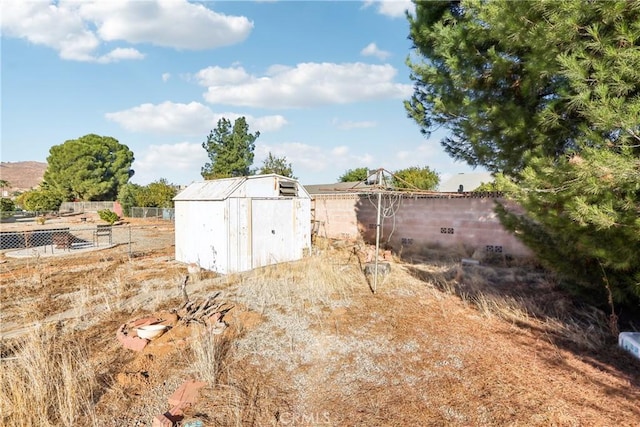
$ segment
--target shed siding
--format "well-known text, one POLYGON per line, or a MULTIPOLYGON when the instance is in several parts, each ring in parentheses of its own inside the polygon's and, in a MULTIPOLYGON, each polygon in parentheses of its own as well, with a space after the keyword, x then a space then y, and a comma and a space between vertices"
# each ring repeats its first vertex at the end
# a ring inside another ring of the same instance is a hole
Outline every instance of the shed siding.
POLYGON ((297 181, 276 175, 263 175, 194 183, 174 198, 176 210, 176 260, 187 263, 195 263, 203 268, 224 274, 245 271, 270 264, 301 259, 305 248, 310 248, 310 199, 308 193, 297 181), (282 181, 296 182, 298 197, 281 197, 279 184, 282 181))
POLYGON ((227 263, 227 252, 226 243, 227 227, 225 203, 212 201, 189 201, 187 202, 176 202, 175 207, 176 211, 175 230, 176 259, 182 262, 197 264, 201 267, 212 271, 225 272, 227 263))

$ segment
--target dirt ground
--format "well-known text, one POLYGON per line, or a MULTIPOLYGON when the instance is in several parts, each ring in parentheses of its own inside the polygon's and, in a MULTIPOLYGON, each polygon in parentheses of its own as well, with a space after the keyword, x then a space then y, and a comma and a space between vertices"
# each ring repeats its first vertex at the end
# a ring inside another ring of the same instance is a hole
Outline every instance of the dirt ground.
POLYGON ((443 426, 640 426, 640 362, 617 348, 615 338, 603 336, 602 329, 576 329, 573 317, 558 314, 570 306, 547 279, 546 273, 530 268, 465 267, 440 262, 406 263, 394 258, 388 275, 380 278, 376 294, 371 292, 371 278, 362 274, 363 251, 353 242, 320 242, 305 260, 222 277, 210 272, 188 272, 186 266, 173 260, 172 227, 155 223, 148 225, 163 244, 139 249, 134 258, 115 248, 87 254, 38 260, 0 258, 2 355, 8 360, 17 356, 16 346, 35 325, 51 325, 64 340, 87 348, 87 366, 95 372, 94 411, 76 420, 77 425, 122 426, 150 426, 154 416, 169 410, 167 399, 181 383, 190 378, 207 382, 196 405, 188 409, 179 425, 198 420, 204 425, 301 426, 443 426), (219 297, 233 307, 223 318, 228 326, 223 334, 213 336, 200 324, 178 324, 139 353, 123 348, 115 337, 119 325, 146 316, 165 317, 185 302, 181 286, 189 273, 185 290, 191 300, 221 292, 219 297), (557 315, 546 318, 535 312, 521 296, 497 297, 522 286, 543 297, 557 315), (472 294, 475 284, 494 284, 494 294, 472 294))

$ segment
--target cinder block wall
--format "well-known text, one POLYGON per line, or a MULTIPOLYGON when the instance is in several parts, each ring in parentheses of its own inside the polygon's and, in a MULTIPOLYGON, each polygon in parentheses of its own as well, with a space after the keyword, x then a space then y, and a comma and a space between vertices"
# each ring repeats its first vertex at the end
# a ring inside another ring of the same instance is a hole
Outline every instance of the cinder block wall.
MULTIPOLYGON (((389 244, 395 252, 410 253, 418 253, 426 247, 436 247, 462 249, 471 254, 474 250, 492 253, 500 253, 517 257, 532 257, 531 251, 509 232, 505 230, 494 212, 494 199, 489 197, 439 197, 382 195, 382 217, 381 242, 389 244)), ((319 235, 331 238, 357 238, 361 236, 368 242, 375 242, 377 211, 377 195, 348 195, 315 195, 312 204, 314 220, 319 221, 319 235)))

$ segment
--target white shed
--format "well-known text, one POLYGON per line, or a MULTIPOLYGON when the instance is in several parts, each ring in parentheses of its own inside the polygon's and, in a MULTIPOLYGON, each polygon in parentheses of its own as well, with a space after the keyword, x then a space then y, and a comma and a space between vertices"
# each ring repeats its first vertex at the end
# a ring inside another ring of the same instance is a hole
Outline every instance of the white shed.
POLYGON ((175 257, 177 261, 196 264, 205 269, 224 274, 245 271, 262 266, 300 259, 311 244, 311 210, 309 193, 296 180, 273 174, 204 181, 192 183, 175 197, 175 257))

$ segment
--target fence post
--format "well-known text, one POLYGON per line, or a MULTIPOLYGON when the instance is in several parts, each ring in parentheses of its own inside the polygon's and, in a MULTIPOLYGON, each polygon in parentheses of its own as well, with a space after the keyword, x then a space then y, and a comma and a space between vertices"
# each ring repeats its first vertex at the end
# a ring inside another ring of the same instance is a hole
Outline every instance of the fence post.
POLYGON ((131 226, 129 223, 128 227, 129 235, 129 258, 131 258, 132 254, 132 241, 131 226))

